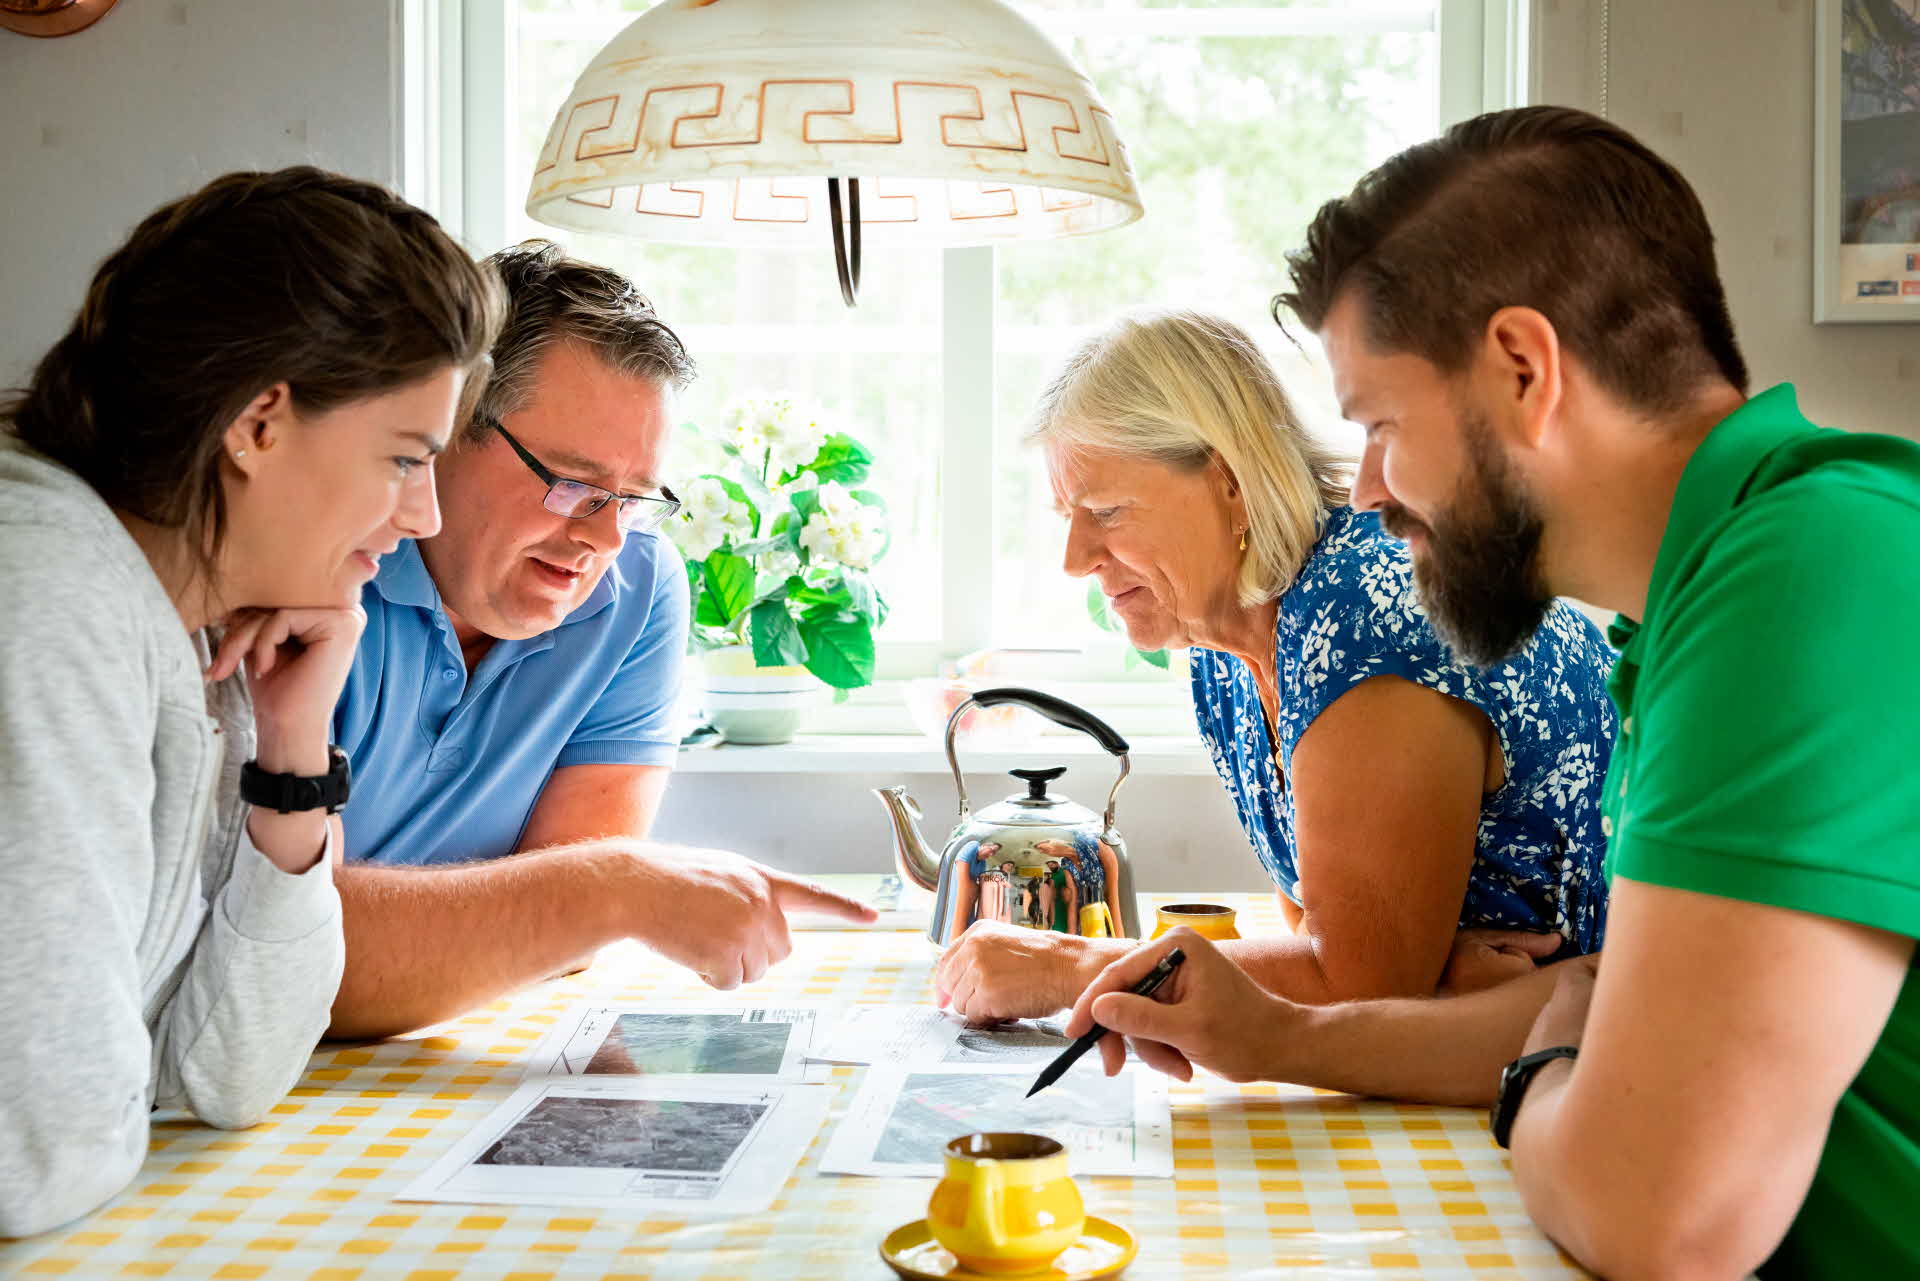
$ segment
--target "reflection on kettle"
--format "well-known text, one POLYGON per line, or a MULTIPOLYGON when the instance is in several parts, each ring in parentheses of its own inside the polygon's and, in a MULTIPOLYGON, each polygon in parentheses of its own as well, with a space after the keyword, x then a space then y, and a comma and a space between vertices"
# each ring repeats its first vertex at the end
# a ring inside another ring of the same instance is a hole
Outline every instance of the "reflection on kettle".
POLYGON ((1130 769, 1128 743, 1102 720, 1065 700, 1033 690, 1009 687, 979 691, 955 708, 948 721, 944 746, 959 798, 959 820, 939 854, 928 846, 916 826, 922 811, 901 785, 876 790, 893 824, 898 867, 905 878, 936 895, 928 937, 944 946, 978 919, 1090 937, 1141 937, 1126 845, 1114 826, 1114 800, 1130 769), (957 724, 969 708, 1011 703, 1027 706, 1058 723, 1089 734, 1121 762, 1103 816, 1046 789, 1066 772, 1065 768, 1008 771, 1027 785, 1027 791, 972 813, 954 746, 957 724))

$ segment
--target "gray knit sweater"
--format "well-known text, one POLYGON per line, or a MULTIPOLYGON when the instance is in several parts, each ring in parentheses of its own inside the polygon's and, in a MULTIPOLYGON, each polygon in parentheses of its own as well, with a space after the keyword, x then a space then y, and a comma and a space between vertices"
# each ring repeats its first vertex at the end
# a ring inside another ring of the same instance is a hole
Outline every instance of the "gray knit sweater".
POLYGON ((253 754, 253 719, 243 677, 204 684, 205 638, 189 636, 144 555, 106 505, 70 471, 0 436, 0 1237, 37 1233, 97 1209, 129 1183, 146 1155, 151 1109, 184 1107, 218 1127, 256 1124, 296 1081, 327 1022, 344 955, 330 856, 300 876, 282 873, 251 844, 237 788, 239 766, 253 754))

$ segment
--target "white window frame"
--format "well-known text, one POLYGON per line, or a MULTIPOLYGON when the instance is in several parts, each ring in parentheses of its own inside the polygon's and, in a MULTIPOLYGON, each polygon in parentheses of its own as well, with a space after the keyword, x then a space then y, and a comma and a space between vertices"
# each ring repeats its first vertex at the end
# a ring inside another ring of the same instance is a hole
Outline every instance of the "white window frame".
MULTIPOLYGON (((487 251, 505 242, 508 200, 506 95, 512 72, 509 0, 395 0, 399 78, 394 90, 401 126, 399 165, 405 195, 433 211, 464 243, 487 251)), ((871 716, 852 711, 839 719, 846 729, 897 729, 897 715, 879 716, 877 707, 899 708, 893 682, 934 672, 939 662, 991 646, 990 613, 978 604, 995 598, 993 547, 967 531, 979 529, 977 494, 993 492, 998 454, 991 425, 995 415, 995 253, 991 247, 943 251, 941 480, 941 609, 937 643, 883 643, 878 664, 882 687, 855 697, 855 705, 875 709, 871 716)), ((1367 2, 1305 8, 1155 9, 1033 13, 1051 32, 1068 37, 1078 28, 1146 35, 1258 36, 1433 31, 1439 36, 1439 117, 1441 128, 1484 111, 1518 105, 1528 100, 1530 0, 1429 0, 1423 3, 1367 2)), ((1094 690, 1126 699, 1129 683, 1137 700, 1186 713, 1183 682, 1137 680, 1108 671, 1094 690)), ((1062 653, 1061 677, 1087 679, 1085 656, 1076 651, 1062 653)))

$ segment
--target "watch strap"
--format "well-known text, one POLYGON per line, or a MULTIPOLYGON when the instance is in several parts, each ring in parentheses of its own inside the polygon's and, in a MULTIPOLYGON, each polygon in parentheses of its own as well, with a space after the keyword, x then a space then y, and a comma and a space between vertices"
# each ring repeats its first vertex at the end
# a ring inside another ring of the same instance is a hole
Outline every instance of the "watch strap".
POLYGON ((241 767, 240 790, 243 801, 284 814, 324 808, 329 815, 336 813, 348 800, 351 789, 351 770, 345 753, 336 745, 329 745, 329 773, 317 776, 271 773, 261 769, 255 761, 248 761, 241 767))
POLYGON ((1578 1053, 1578 1047, 1561 1045, 1526 1054, 1507 1065, 1503 1072, 1490 1120, 1490 1127, 1493 1139, 1502 1148, 1509 1148, 1512 1128, 1520 1106, 1533 1077, 1548 1063, 1560 1058, 1575 1059, 1578 1053))

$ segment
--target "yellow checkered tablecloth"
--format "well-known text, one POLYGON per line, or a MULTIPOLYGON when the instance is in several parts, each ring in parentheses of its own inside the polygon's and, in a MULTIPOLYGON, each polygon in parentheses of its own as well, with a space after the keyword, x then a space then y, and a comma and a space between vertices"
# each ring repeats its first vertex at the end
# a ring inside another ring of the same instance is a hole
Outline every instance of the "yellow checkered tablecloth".
MULTIPOLYGON (((298 1087, 263 1126, 235 1134, 176 1119, 156 1122, 148 1161, 127 1191, 89 1219, 37 1238, 0 1244, 0 1275, 27 1278, 165 1278, 196 1281, 453 1281, 644 1277, 696 1281, 892 1276, 875 1254, 884 1233, 923 1213, 932 1181, 821 1176, 817 1160, 863 1069, 834 1068, 835 1110, 770 1214, 738 1220, 678 1221, 609 1213, 399 1203, 392 1198, 514 1089, 530 1050, 569 1006, 582 1000, 713 999, 695 980, 635 946, 610 949, 591 970, 497 1003, 421 1038, 353 1048, 322 1047, 298 1087)), ((1478 1111, 1369 1102, 1292 1087, 1204 1082, 1172 1086, 1175 1179, 1081 1178, 1089 1211, 1128 1225, 1142 1245, 1129 1278, 1343 1276, 1364 1272, 1404 1278, 1559 1278, 1585 1275, 1527 1221, 1505 1161, 1478 1111)), ((934 950, 918 933, 796 932, 794 956, 742 996, 749 1001, 925 1002, 934 950)), ((1235 896, 1249 933, 1281 928, 1269 901, 1235 896)))

